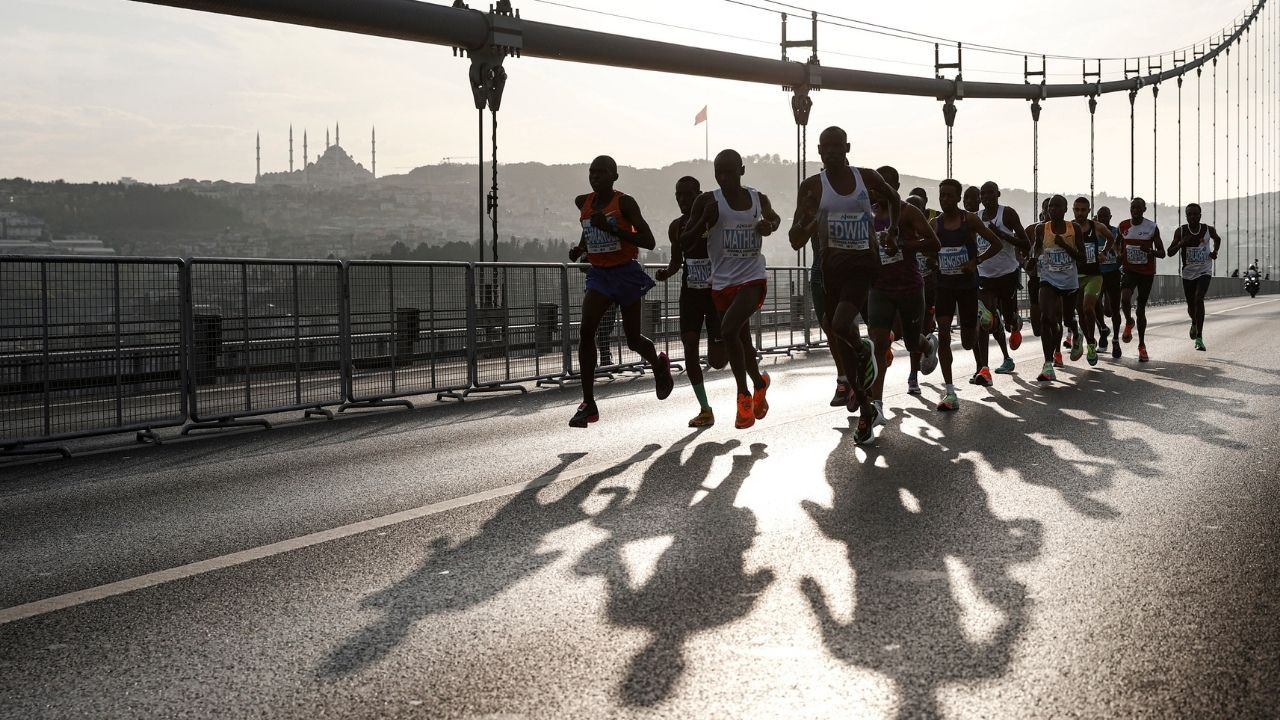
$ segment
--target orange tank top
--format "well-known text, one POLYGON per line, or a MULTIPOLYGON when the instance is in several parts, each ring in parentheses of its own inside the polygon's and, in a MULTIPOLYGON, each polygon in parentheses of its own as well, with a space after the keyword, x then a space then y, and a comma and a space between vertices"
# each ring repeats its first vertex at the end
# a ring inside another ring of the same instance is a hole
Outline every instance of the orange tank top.
MULTIPOLYGON (((582 236, 586 244, 588 261, 591 265, 601 267, 612 267, 621 265, 634 260, 638 257, 638 247, 630 243, 622 242, 616 235, 600 230, 592 225, 590 219, 596 210, 594 206, 595 196, 594 191, 585 198, 580 215, 582 227, 582 236)), ((632 224, 626 219, 620 209, 620 200, 624 193, 615 190, 613 196, 605 207, 600 210, 608 219, 616 223, 621 231, 634 232, 632 224)))

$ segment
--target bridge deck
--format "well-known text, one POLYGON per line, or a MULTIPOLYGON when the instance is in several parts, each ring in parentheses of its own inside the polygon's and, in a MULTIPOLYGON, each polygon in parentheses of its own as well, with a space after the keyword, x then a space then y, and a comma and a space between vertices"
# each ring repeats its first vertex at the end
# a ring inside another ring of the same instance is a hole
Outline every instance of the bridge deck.
MULTIPOLYGON (((888 371, 890 426, 873 448, 856 448, 844 409, 827 408, 831 370, 826 356, 777 362, 769 417, 747 432, 732 429, 732 379, 723 371, 708 385, 721 424, 698 435, 683 426, 697 406, 682 377, 671 399, 657 403, 649 375, 601 386, 602 422, 583 432, 564 426, 577 401, 575 388, 365 416, 90 454, 67 461, 0 465, 0 609, 0 715, 7 717, 585 717, 647 715, 674 717, 1103 717, 1274 717, 1280 714, 1280 469, 1276 461, 1280 358, 1274 339, 1280 300, 1240 298, 1209 303, 1208 354, 1192 351, 1182 307, 1152 308, 1151 363, 1139 367, 1131 344, 1123 361, 1071 365, 1050 389, 1035 386, 1040 344, 1032 336, 1016 354, 1020 374, 986 389, 962 384, 959 414, 934 413, 939 375, 930 376, 923 401, 905 394, 905 357, 888 371), (86 589, 43 608, 24 605, 86 589)), ((971 356, 957 354, 959 377, 972 368, 971 356)))

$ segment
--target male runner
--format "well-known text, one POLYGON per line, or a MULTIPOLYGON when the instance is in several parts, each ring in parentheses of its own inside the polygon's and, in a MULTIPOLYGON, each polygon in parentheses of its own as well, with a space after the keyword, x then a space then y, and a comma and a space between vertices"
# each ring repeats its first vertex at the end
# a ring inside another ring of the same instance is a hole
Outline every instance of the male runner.
MULTIPOLYGON (((938 362, 938 338, 936 332, 935 310, 938 270, 936 251, 923 250, 916 253, 917 270, 922 277, 925 309, 922 321, 922 342, 918 344, 916 350, 910 352, 911 368, 908 379, 908 393, 917 396, 921 394, 918 378, 920 374, 929 375, 936 369, 938 362)), ((931 229, 938 212, 927 208, 927 196, 922 189, 918 188, 905 200, 923 214, 931 229)), ((894 180, 889 182, 895 189, 899 188, 898 181, 894 180)))
POLYGON ((1222 242, 1214 227, 1201 223, 1202 210, 1198 204, 1192 203, 1185 208, 1186 223, 1176 230, 1173 240, 1168 250, 1169 254, 1181 253, 1182 277, 1188 312, 1191 322, 1190 334, 1198 351, 1206 351, 1202 336, 1205 317, 1204 298, 1210 286, 1213 274, 1213 265, 1222 242))
POLYGON ((1004 243, 973 213, 960 208, 962 186, 956 179, 946 179, 939 184, 939 197, 942 213, 934 223, 940 246, 938 253, 939 272, 936 310, 939 341, 939 354, 945 387, 943 398, 936 408, 940 411, 955 411, 959 406, 952 375, 951 326, 953 319, 958 318, 963 349, 972 350, 979 322, 977 266, 1000 253, 1004 243), (990 245, 984 254, 978 252, 976 237, 983 237, 990 245))
POLYGON ((683 266, 679 301, 680 315, 680 332, 685 354, 685 364, 690 382, 700 406, 700 411, 688 424, 690 428, 711 427, 714 423, 714 414, 706 395, 700 356, 700 340, 704 322, 707 330, 709 364, 715 368, 723 368, 727 361, 727 354, 721 336, 720 319, 711 296, 711 263, 704 243, 689 254, 684 253, 679 237, 683 227, 688 221, 691 208, 700 191, 700 182, 695 178, 686 175, 678 180, 675 187, 675 197, 682 216, 669 223, 668 236, 671 243, 671 257, 668 267, 657 270, 656 279, 664 282, 683 266))
POLYGON ((598 156, 590 164, 588 178, 592 192, 575 198, 583 230, 580 243, 569 251, 570 260, 575 262, 585 253, 591 266, 588 270, 582 307, 579 337, 579 359, 583 400, 570 422, 571 427, 584 427, 600 418, 594 397, 596 357, 596 334, 602 316, 614 303, 621 308, 624 330, 629 348, 653 366, 657 397, 661 400, 669 396, 674 384, 667 355, 656 351, 654 344, 640 332, 640 300, 655 284, 636 260, 639 248, 654 249, 654 237, 634 198, 614 189, 618 174, 616 162, 610 156, 598 156))
POLYGON ((1037 381, 1046 382, 1055 380, 1055 355, 1063 328, 1059 321, 1064 309, 1074 305, 1079 283, 1077 265, 1086 259, 1080 245, 1083 229, 1074 222, 1065 219, 1067 204, 1065 196, 1053 195, 1049 204, 1049 221, 1038 225, 1033 238, 1032 259, 1038 267, 1041 320, 1041 339, 1045 362, 1037 381))
POLYGON ((828 341, 827 345, 837 372, 836 387, 833 395, 829 402, 830 407, 841 407, 846 405, 850 390, 848 379, 845 373, 845 368, 840 355, 840 343, 833 341, 829 321, 826 314, 826 294, 823 280, 821 263, 825 239, 818 233, 812 239, 812 258, 809 276, 813 307, 821 328, 828 341))
MULTIPOLYGON (((980 218, 1001 240, 1004 246, 998 254, 978 267, 980 290, 980 301, 997 316, 990 330, 980 324, 974 351, 978 371, 970 382, 987 386, 992 384, 991 372, 988 365, 989 351, 988 336, 993 334, 1003 356, 1003 362, 994 372, 1006 375, 1014 370, 1015 364, 1008 351, 1018 349, 1021 343, 1020 318, 1017 306, 1017 291, 1020 285, 1021 264, 1018 260, 1018 253, 1029 251, 1030 245, 1017 213, 1013 208, 999 205, 1000 191, 996 182, 986 181, 979 191, 982 208, 980 218), (1009 334, 1007 347, 1005 335, 1006 329, 1009 334)), ((981 238, 977 242, 979 253, 986 252, 987 242, 981 238)))
POLYGON ((714 304, 721 317, 722 333, 737 386, 736 428, 745 429, 766 416, 768 409, 766 394, 770 381, 769 375, 760 373, 750 331, 750 317, 763 306, 767 290, 766 260, 762 252, 763 238, 779 228, 781 220, 764 194, 741 184, 745 170, 740 154, 728 148, 717 155, 713 166, 719 190, 699 195, 690 211, 691 220, 680 237, 687 253, 696 254, 703 244, 711 261, 711 285, 714 304), (755 393, 749 393, 746 382, 749 374, 755 393))
POLYGON ((1099 333, 1098 351, 1105 352, 1108 347, 1108 336, 1112 336, 1110 344, 1113 358, 1120 358, 1122 354, 1120 346, 1120 328, 1121 316, 1120 307, 1121 281, 1120 264, 1118 252, 1119 240, 1118 229, 1111 225, 1112 214, 1108 206, 1102 206, 1096 211, 1095 218, 1107 227, 1113 238, 1111 245, 1099 259, 1099 267, 1102 277, 1102 299, 1104 312, 1095 314, 1099 333), (1107 318, 1111 319, 1111 328, 1107 324, 1107 318))
POLYGON ((1147 322, 1145 309, 1152 287, 1156 270, 1156 259, 1166 257, 1165 248, 1158 228, 1155 223, 1144 218, 1147 203, 1141 198, 1134 198, 1131 203, 1131 219, 1122 221, 1119 228, 1123 268, 1122 287, 1122 308, 1126 321, 1123 336, 1123 342, 1131 342, 1133 329, 1135 325, 1131 312, 1132 292, 1137 289, 1137 325, 1139 340, 1139 362, 1147 362, 1149 358, 1145 344, 1145 333, 1147 322))
MULTIPOLYGON (((923 278, 913 257, 920 252, 938 252, 939 244, 933 229, 918 208, 904 201, 900 207, 897 252, 891 255, 886 249, 887 242, 880 239, 880 268, 869 290, 867 319, 876 357, 886 357, 890 352, 894 333, 901 337, 911 357, 913 377, 919 368, 921 339, 920 331, 924 313, 923 278)), ((884 425, 884 412, 882 403, 885 374, 880 372, 871 391, 874 412, 870 418, 862 416, 854 433, 855 443, 862 444, 874 439, 873 430, 876 425, 884 425)), ((888 204, 877 197, 874 208, 877 237, 886 232, 891 220, 888 204)), ((899 181, 897 170, 889 165, 876 169, 883 179, 896 189, 899 181)))
MULTIPOLYGON (((1083 231, 1080 237, 1085 258, 1078 268, 1078 281, 1080 292, 1076 294, 1080 325, 1083 329, 1087 344, 1087 360, 1090 366, 1096 366, 1098 359, 1098 349, 1094 334, 1096 323, 1095 309, 1102 289, 1103 280, 1099 262, 1113 246, 1114 238, 1105 224, 1089 218, 1090 204, 1088 198, 1078 197, 1073 204, 1074 223, 1083 231)), ((1082 351, 1078 336, 1072 344, 1072 361, 1078 360, 1082 351)))
POLYGON ((896 190, 872 169, 853 167, 848 162, 849 144, 845 131, 835 126, 824 129, 819 138, 818 150, 823 164, 822 172, 803 181, 789 238, 793 248, 798 250, 816 234, 825 234, 822 264, 826 294, 826 307, 832 342, 841 343, 840 354, 852 387, 846 404, 849 410, 859 409, 860 417, 870 422, 876 418, 870 392, 880 372, 871 341, 861 338, 856 321, 858 313, 866 307, 867 293, 879 267, 879 251, 872 232, 872 192, 888 204, 890 219, 883 241, 889 254, 896 254, 897 228, 901 199, 896 190))
MULTIPOLYGON (((1029 250, 1021 254, 1024 261, 1024 268, 1027 274, 1029 313, 1033 334, 1039 337, 1041 333, 1040 321, 1041 317, 1039 306, 1039 281, 1037 265, 1029 250)), ((1048 209, 1050 196, 1041 201, 1041 206, 1036 223, 1026 230, 1029 243, 1033 243, 1040 225, 1049 220, 1048 209)))

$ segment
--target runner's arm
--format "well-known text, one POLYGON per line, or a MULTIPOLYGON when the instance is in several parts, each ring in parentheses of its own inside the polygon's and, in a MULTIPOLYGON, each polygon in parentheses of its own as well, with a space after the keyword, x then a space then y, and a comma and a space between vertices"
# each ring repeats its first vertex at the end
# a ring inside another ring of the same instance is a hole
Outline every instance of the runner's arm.
POLYGON ((1027 252, 1030 248, 1030 242, 1027 235, 1026 230, 1021 223, 1020 217, 1014 209, 1006 206, 1004 218, 1005 225, 1012 229, 1012 233, 1008 234, 1004 233, 1000 234, 1001 239, 1011 244, 1020 251, 1027 252))
POLYGON ((817 231, 816 225, 817 221, 819 198, 814 187, 820 180, 815 176, 806 180, 802 183, 792 225, 788 232, 790 244, 794 250, 800 250, 814 235, 817 231))
POLYGON ((781 226, 782 219, 772 207, 768 197, 764 194, 760 192, 759 197, 761 208, 761 221, 757 225, 762 237, 767 237, 777 230, 781 226))
MULTIPOLYGON (((569 249, 569 257, 571 262, 577 262, 586 252, 586 248, 585 235, 580 236, 579 243, 569 249)), ((574 202, 575 206, 580 212, 586 200, 589 196, 584 194, 576 197, 574 202)))
POLYGON ((1158 228, 1156 228, 1154 232, 1152 240, 1155 249, 1154 253, 1157 258, 1163 258, 1167 256, 1166 250, 1158 228))
POLYGON ((937 253, 940 248, 940 243, 932 226, 918 209, 912 206, 907 206, 904 210, 900 220, 913 230, 918 239, 904 244, 907 249, 917 253, 922 253, 927 255, 937 253))
POLYGON ((1106 241, 1102 250, 1103 255, 1114 252, 1116 248, 1115 237, 1107 226, 1094 220, 1095 228, 1101 232, 1106 241))
POLYGON ((1167 250, 1168 255, 1172 256, 1178 252, 1182 245, 1182 237, 1181 226, 1175 232, 1173 239, 1167 250))
POLYGON ((656 279, 663 282, 676 273, 682 267, 683 261, 682 249, 679 239, 681 223, 678 217, 670 223, 668 230, 668 238, 671 245, 671 257, 667 266, 658 270, 655 274, 656 279))
POLYGON ((859 168, 858 170, 870 195, 878 198, 887 203, 890 216, 890 222, 886 236, 888 246, 885 250, 891 254, 896 254, 897 250, 898 227, 900 220, 900 213, 902 202, 899 193, 880 176, 875 170, 867 168, 859 168))
POLYGON ((696 198, 690 213, 689 219, 679 237, 684 252, 693 252, 700 249, 699 243, 706 244, 702 233, 714 224, 718 217, 718 211, 716 203, 711 201, 712 193, 703 193, 696 198))
POLYGON ((1216 260, 1222 242, 1220 237, 1213 226, 1209 226, 1209 231, 1213 241, 1213 250, 1210 255, 1211 259, 1216 260))
POLYGON ((611 228, 609 232, 615 235, 621 240, 647 250, 653 250, 657 245, 651 229, 642 215, 638 204, 633 197, 624 194, 619 200, 619 208, 622 214, 630 223, 635 230, 630 232, 617 228, 611 228))
POLYGON ((966 211, 966 221, 973 230, 979 235, 986 239, 990 245, 985 253, 980 254, 977 258, 977 263, 980 264, 1001 252, 1004 243, 997 234, 992 231, 981 219, 976 213, 970 213, 966 211))

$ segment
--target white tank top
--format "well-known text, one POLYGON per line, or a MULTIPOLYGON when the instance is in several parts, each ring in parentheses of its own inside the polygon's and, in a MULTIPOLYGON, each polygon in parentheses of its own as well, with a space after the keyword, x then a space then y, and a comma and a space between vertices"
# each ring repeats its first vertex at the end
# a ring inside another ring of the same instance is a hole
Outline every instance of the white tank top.
POLYGON ((871 243, 873 232, 872 202, 857 168, 850 166, 855 182, 854 191, 849 195, 840 195, 830 184, 825 170, 820 173, 822 192, 819 204, 819 233, 825 233, 825 247, 841 250, 859 252, 868 252, 872 250, 871 243))
POLYGON ((752 204, 748 210, 741 211, 731 208, 725 198, 722 190, 718 189, 713 193, 718 207, 718 218, 708 235, 708 253, 712 264, 711 286, 714 291, 754 281, 767 279, 766 262, 762 252, 763 241, 758 229, 761 217, 759 195, 755 189, 747 187, 752 204))
MULTIPOLYGON (((1020 266, 1014 245, 1005 241, 1000 252, 978 266, 979 277, 990 278, 999 277, 1009 274, 1018 270, 1020 266)), ((1002 234, 1013 235, 1012 231, 1004 222, 1005 206, 998 205, 993 219, 989 221, 983 220, 984 224, 993 224, 1002 234)), ((978 234, 976 240, 979 255, 986 253, 991 244, 978 234)))
MULTIPOLYGON (((1124 239, 1136 242, 1149 240, 1153 238, 1157 230, 1155 223, 1144 217, 1142 222, 1136 225, 1131 224, 1129 228, 1124 234, 1124 239)), ((1149 254, 1135 244, 1125 244, 1125 258, 1128 263, 1135 265, 1141 265, 1149 262, 1149 254)))
POLYGON ((1190 232, 1189 226, 1184 224, 1180 229, 1183 243, 1182 254, 1184 261, 1182 269, 1182 277, 1186 280, 1194 280, 1202 276, 1212 276, 1214 262, 1210 255, 1212 248, 1211 238, 1208 232, 1208 226, 1202 223, 1198 235, 1190 232), (1190 245, 1186 244, 1190 239, 1193 243, 1198 236, 1200 242, 1190 245))

